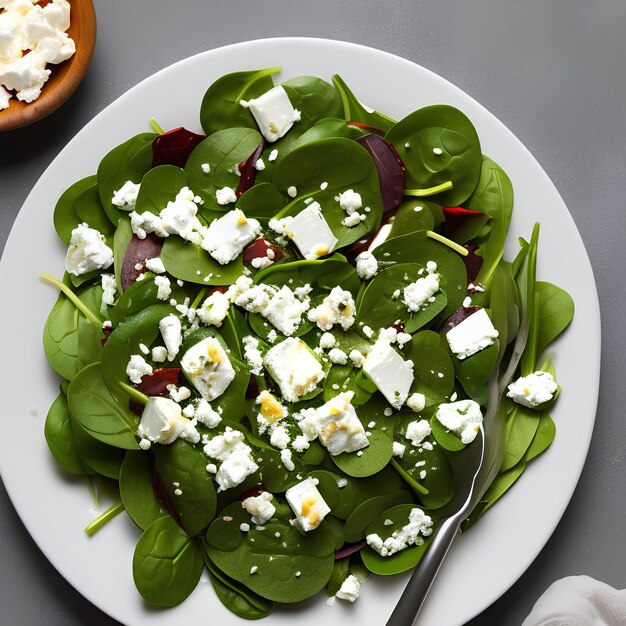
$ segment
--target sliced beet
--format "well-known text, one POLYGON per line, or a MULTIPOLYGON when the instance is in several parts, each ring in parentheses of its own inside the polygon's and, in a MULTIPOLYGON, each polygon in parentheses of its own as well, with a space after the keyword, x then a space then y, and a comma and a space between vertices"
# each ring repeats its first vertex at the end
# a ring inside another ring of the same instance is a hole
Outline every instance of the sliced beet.
POLYGON ((442 207, 445 220, 446 230, 448 237, 452 238, 461 243, 473 239, 477 236, 484 225, 489 221, 490 217, 484 213, 463 208, 464 207, 442 207))
POLYGON ((475 306, 471 306, 467 307, 461 307, 449 316, 438 331, 442 335, 446 335, 450 330, 481 309, 483 307, 475 306))
POLYGON ((264 491, 265 491, 262 485, 256 485, 246 490, 240 494, 239 499, 240 501, 244 501, 246 499, 250 497, 256 497, 260 495, 264 491))
POLYGON ((163 239, 153 234, 148 234, 145 239, 141 239, 134 234, 131 239, 126 250, 122 267, 121 277, 122 287, 125 290, 136 281, 138 276, 145 270, 145 261, 159 256, 163 246, 163 239), (140 269, 135 268, 137 265, 141 265, 140 269))
POLYGON ((239 169, 241 176, 236 191, 236 195, 238 198, 255 184, 257 172, 255 165, 260 157, 265 146, 265 139, 262 139, 259 145, 246 161, 239 165, 239 169))
POLYGON ((381 129, 377 127, 364 123, 357 122, 353 121, 348 121, 345 123, 349 126, 352 126, 364 130, 368 130, 372 133, 376 134, 380 136, 384 136, 385 132, 381 129))
POLYGON ((356 139, 372 156, 378 173, 383 204, 383 211, 387 212, 397 207, 403 199, 406 180, 405 167, 397 152, 387 140, 377 134, 370 134, 356 139))
POLYGON ((404 331, 404 325, 401 323, 395 323, 390 325, 390 327, 394 329, 399 333, 404 331))
POLYGON ((346 546, 336 551, 334 556, 335 560, 339 560, 347 557, 358 552, 364 548, 367 544, 366 540, 362 540, 354 544, 346 546))
POLYGON ((148 396, 168 396, 169 392, 167 388, 168 385, 178 385, 179 380, 180 368, 162 368, 154 370, 151 374, 143 376, 140 383, 136 387, 139 391, 148 396))
POLYGON ((219 292, 220 293, 225 293, 228 291, 229 287, 228 285, 222 285, 218 286, 215 286, 211 287, 211 293, 219 292))
POLYGON ((475 281, 483 264, 483 257, 476 254, 479 246, 474 244, 464 246, 468 251, 468 255, 462 257, 466 267, 468 283, 472 285, 475 281))
POLYGON ((268 257, 268 250, 272 250, 274 256, 271 258, 275 261, 282 259, 285 255, 282 249, 275 244, 268 241, 264 237, 260 237, 246 247, 243 253, 243 263, 250 264, 254 258, 264 258, 268 257))
POLYGON ((152 152, 153 154, 152 167, 169 164, 180 167, 184 167, 190 154, 197 145, 208 136, 194 133, 182 127, 180 127, 157 136, 152 143, 152 152))
POLYGON ((259 389, 257 381, 255 376, 251 376, 249 380, 248 386, 246 392, 246 399, 256 399, 259 394, 259 389))

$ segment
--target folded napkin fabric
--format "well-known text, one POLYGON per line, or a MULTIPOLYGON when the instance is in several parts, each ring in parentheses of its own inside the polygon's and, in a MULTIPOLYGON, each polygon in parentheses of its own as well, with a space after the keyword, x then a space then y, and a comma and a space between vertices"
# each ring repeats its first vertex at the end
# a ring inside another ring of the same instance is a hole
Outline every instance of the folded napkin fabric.
POLYGON ((538 600, 522 626, 626 626, 626 590, 617 590, 606 584, 587 576, 571 576, 555 581, 538 600))

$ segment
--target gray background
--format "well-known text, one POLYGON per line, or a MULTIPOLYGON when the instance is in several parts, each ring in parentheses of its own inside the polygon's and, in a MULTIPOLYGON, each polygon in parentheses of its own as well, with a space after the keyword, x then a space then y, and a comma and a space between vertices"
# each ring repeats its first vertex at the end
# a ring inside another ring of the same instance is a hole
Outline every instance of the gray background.
MULTIPOLYGON (((315 36, 357 42, 398 54, 429 68, 462 88, 502 120, 529 148, 558 187, 580 231, 595 270, 603 318, 602 379, 597 424, 584 472, 570 505, 551 540, 523 577, 496 603, 471 622, 471 626, 520 624, 549 583, 568 574, 589 574, 617 587, 626 587, 624 533, 626 477, 624 462, 626 438, 622 393, 626 378, 623 300, 626 283, 624 275, 626 135, 626 4, 623 0, 491 0, 418 2, 414 0, 384 2, 341 0, 232 0, 221 2, 210 0, 97 0, 98 42, 89 74, 71 100, 48 119, 25 129, 0 135, 0 243, 3 247, 14 219, 32 186, 59 151, 94 115, 136 83, 165 66, 200 51, 240 41, 273 36, 315 36)), ((112 625, 117 624, 76 593, 49 564, 27 534, 4 491, 0 488, 0 623, 11 625, 112 625)))

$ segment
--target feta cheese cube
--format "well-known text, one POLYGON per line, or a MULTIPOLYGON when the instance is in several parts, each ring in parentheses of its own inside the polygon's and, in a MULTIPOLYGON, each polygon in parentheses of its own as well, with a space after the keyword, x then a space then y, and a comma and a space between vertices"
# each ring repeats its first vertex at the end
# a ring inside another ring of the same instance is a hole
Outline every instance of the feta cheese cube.
POLYGON ((286 498, 303 530, 306 532, 316 529, 331 510, 325 501, 317 488, 317 481, 310 477, 288 489, 285 494, 286 498))
POLYGON ((267 352, 264 360, 266 369, 279 386, 283 397, 290 402, 295 402, 315 389, 317 385, 325 376, 320 362, 316 356, 300 338, 288 338, 274 346, 267 352))
POLYGON ((410 422, 407 427, 405 437, 410 440, 413 446, 418 446, 425 438, 431 434, 431 428, 429 422, 424 419, 422 420, 410 422))
POLYGON ((131 180, 127 180, 121 188, 115 191, 111 201, 113 205, 114 205, 121 209, 130 211, 134 210, 141 184, 134 184, 131 180))
POLYGON ((276 510, 275 506, 272 503, 273 495, 268 492, 264 491, 257 496, 248 497, 242 501, 242 508, 246 510, 252 517, 251 520, 254 525, 262 525, 269 521, 273 516, 276 510))
POLYGON ((188 349, 181 360, 181 367, 187 377, 204 399, 210 401, 222 395, 235 377, 235 372, 225 351, 219 341, 214 337, 207 337, 188 349))
POLYGON ((398 442, 393 441, 393 445, 392 448, 392 452, 393 456, 400 457, 400 459, 404 455, 406 448, 406 446, 398 442))
POLYGON ((152 361, 160 363, 165 361, 167 357, 167 351, 165 347, 161 346, 156 346, 151 350, 152 361))
POLYGON ((182 342, 182 327, 180 319, 175 314, 170 314, 159 321, 159 328, 168 353, 168 360, 172 361, 178 353, 182 342))
POLYGON ((451 350, 460 361, 494 344, 494 341, 499 335, 485 309, 481 309, 465 319, 451 330, 447 332, 446 337, 451 350))
POLYGON ((293 125, 294 122, 300 120, 300 112, 293 107, 285 90, 282 86, 278 85, 257 98, 241 104, 248 107, 256 121, 262 134, 270 142, 274 142, 285 135, 293 125))
POLYGON ((290 220, 284 230, 284 234, 292 239, 305 259, 313 260, 331 253, 338 241, 322 214, 319 202, 313 202, 290 220))
POLYGON ((202 242, 203 249, 207 250, 211 256, 223 265, 232 261, 240 255, 246 245, 256 238, 261 229, 260 224, 257 219, 247 218, 240 209, 234 209, 223 216, 211 222, 202 242))
POLYGON ((468 444, 472 442, 479 431, 483 420, 483 416, 479 405, 473 400, 466 399, 451 403, 444 403, 439 405, 435 415, 436 419, 446 428, 459 436, 463 444, 468 444))
POLYGON ((224 433, 209 440, 203 447, 203 451, 208 456, 220 460, 221 464, 216 474, 215 479, 219 486, 218 491, 224 491, 240 484, 244 481, 246 477, 258 470, 258 466, 251 458, 252 449, 246 444, 244 434, 227 426, 224 433))
POLYGON ((336 285, 331 291, 329 295, 325 297, 320 305, 309 310, 307 315, 309 320, 315 322, 320 329, 326 331, 330 330, 335 324, 339 324, 344 331, 349 329, 355 321, 354 313, 355 315, 356 307, 351 292, 345 290, 336 285))
POLYGON ((222 420, 220 414, 212 408, 208 401, 203 398, 201 398, 195 407, 194 415, 197 420, 211 429, 217 427, 222 420))
POLYGON ((363 370, 376 385, 380 391, 394 408, 400 409, 406 400, 414 379, 413 368, 413 362, 402 358, 384 337, 380 337, 365 358, 363 370))
POLYGON ((346 578, 337 592, 336 597, 353 603, 360 595, 360 581, 352 574, 346 578))
POLYGON ((335 456, 339 454, 354 452, 368 446, 369 442, 362 424, 351 402, 355 392, 342 392, 319 408, 307 411, 304 418, 298 423, 304 435, 310 440, 319 437, 320 442, 326 447, 331 455, 335 456))
POLYGON ((550 372, 537 371, 527 376, 521 377, 508 386, 507 397, 512 398, 514 402, 532 409, 551 400, 552 400, 557 389, 557 384, 550 372))
POLYGON ((142 413, 141 419, 138 430, 138 436, 151 442, 169 445, 179 437, 198 442, 199 436, 192 422, 182 415, 180 406, 175 402, 167 398, 159 397, 150 397, 142 413))
POLYGON ((82 275, 98 269, 105 269, 111 266, 113 262, 113 252, 111 248, 106 245, 104 236, 100 232, 95 229, 89 228, 86 223, 82 223, 72 230, 70 242, 65 260, 65 266, 67 271, 76 276, 82 275))

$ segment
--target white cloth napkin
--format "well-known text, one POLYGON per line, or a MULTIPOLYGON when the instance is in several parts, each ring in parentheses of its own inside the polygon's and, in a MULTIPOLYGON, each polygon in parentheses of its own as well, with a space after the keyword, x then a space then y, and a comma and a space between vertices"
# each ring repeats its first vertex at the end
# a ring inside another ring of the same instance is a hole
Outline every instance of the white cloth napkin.
POLYGON ((570 576, 554 582, 538 600, 522 626, 626 626, 626 590, 617 590, 606 584, 587 576, 570 576))

